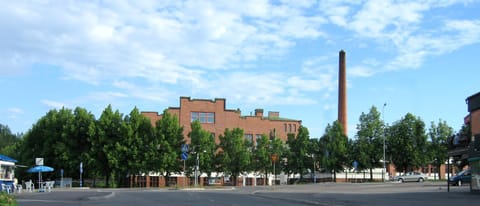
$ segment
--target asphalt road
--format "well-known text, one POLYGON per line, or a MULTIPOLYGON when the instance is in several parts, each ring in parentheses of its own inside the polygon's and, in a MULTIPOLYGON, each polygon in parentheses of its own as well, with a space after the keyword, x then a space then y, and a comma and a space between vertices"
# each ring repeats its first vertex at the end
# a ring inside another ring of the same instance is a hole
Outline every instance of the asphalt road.
POLYGON ((424 206, 429 205, 439 206, 446 205, 450 206, 477 205, 480 200, 480 194, 472 194, 468 192, 468 187, 452 187, 450 192, 447 192, 446 187, 441 185, 428 183, 388 184, 337 184, 330 183, 326 184, 269 187, 251 187, 220 190, 206 190, 200 191, 155 189, 149 190, 129 189, 107 190, 72 190, 56 191, 49 193, 21 193, 17 198, 20 206, 44 206, 71 205, 88 206, 149 205, 175 205, 184 206, 188 205, 209 206, 240 206, 267 205, 271 206, 302 205, 374 205, 387 205, 391 206, 418 205, 424 206))

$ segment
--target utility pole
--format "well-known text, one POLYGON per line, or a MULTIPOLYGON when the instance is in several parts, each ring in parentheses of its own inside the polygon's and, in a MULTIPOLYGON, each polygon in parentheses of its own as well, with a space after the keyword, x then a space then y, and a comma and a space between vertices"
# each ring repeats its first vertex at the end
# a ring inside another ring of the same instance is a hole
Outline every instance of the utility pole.
POLYGON ((386 182, 385 176, 386 170, 386 147, 385 143, 386 135, 385 121, 384 118, 384 110, 387 105, 387 103, 384 103, 382 110, 382 114, 383 128, 383 163, 382 178, 383 182, 386 182))
POLYGON ((199 162, 199 153, 197 150, 196 155, 196 159, 195 174, 195 186, 198 186, 198 178, 199 162))

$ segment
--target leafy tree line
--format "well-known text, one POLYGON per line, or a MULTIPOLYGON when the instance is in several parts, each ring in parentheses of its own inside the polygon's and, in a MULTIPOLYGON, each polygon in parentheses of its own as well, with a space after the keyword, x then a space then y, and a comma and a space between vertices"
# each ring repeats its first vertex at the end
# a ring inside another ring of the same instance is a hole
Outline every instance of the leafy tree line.
MULTIPOLYGON (((234 183, 239 175, 249 171, 265 177, 273 173, 299 174, 301 180, 305 174, 315 171, 333 172, 335 181, 336 173, 352 167, 352 161, 358 161, 358 170, 371 170, 382 166, 384 141, 386 145, 386 160, 394 163, 398 171, 408 171, 431 163, 438 165, 446 160, 447 138, 453 134, 453 129, 444 121, 432 122, 427 133, 423 120, 409 113, 388 127, 381 119, 377 108, 372 107, 369 112, 361 114, 355 137, 349 139, 343 133, 342 125, 337 121, 327 125, 324 134, 319 138, 311 138, 307 128, 302 126, 298 130, 297 135, 289 134, 287 142, 282 142, 278 137, 263 135, 252 141, 245 138, 243 130, 239 128, 231 128, 224 131, 217 140, 207 131, 202 129, 200 122, 192 122, 191 131, 188 135, 190 142, 190 156, 186 162, 187 167, 183 168, 181 157, 181 145, 186 143, 178 118, 164 110, 162 119, 155 122, 155 126, 135 108, 128 115, 124 115, 109 105, 98 118, 83 108, 51 110, 36 122, 28 132, 22 136, 11 135, 7 126, 0 125, 0 148, 3 153, 18 159, 20 163, 30 166, 34 165, 34 157, 45 157, 45 164, 65 171, 65 176, 79 178, 79 165, 81 161, 84 166, 83 178, 104 178, 107 187, 127 186, 126 177, 138 174, 156 172, 168 177, 173 174, 183 172, 192 175, 198 154, 199 171, 210 176, 215 172, 221 172, 232 177, 234 183), (271 161, 273 153, 279 157, 276 162, 271 161)), ((51 173, 51 178, 59 178, 59 172, 51 173)), ((23 176, 22 171, 17 171, 17 176, 23 176)), ((369 176, 373 180, 373 172, 369 176)))

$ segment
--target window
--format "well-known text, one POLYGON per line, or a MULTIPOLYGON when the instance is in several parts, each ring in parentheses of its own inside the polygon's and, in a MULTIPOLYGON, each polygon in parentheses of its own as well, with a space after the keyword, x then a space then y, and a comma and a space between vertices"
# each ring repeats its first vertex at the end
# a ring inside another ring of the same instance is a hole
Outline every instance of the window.
POLYGON ((259 139, 263 138, 262 137, 262 135, 260 134, 256 134, 255 146, 254 144, 255 148, 256 148, 258 144, 259 139))
POLYGON ((191 122, 195 121, 197 120, 201 122, 199 123, 215 123, 215 116, 213 112, 191 112, 191 122))
POLYGON ((287 132, 287 124, 285 122, 284 127, 285 132, 287 132))
POLYGON ((245 134, 244 137, 247 141, 252 142, 253 142, 253 135, 251 134, 245 134))

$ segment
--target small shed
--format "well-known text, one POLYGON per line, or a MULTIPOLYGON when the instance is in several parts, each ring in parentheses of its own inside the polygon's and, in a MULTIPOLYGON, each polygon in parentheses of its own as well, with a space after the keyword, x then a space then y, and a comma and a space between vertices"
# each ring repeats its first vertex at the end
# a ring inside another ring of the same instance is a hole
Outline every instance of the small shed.
POLYGON ((0 184, 2 184, 13 185, 14 181, 14 176, 15 178, 14 172, 16 160, 10 157, 0 154, 0 184))

